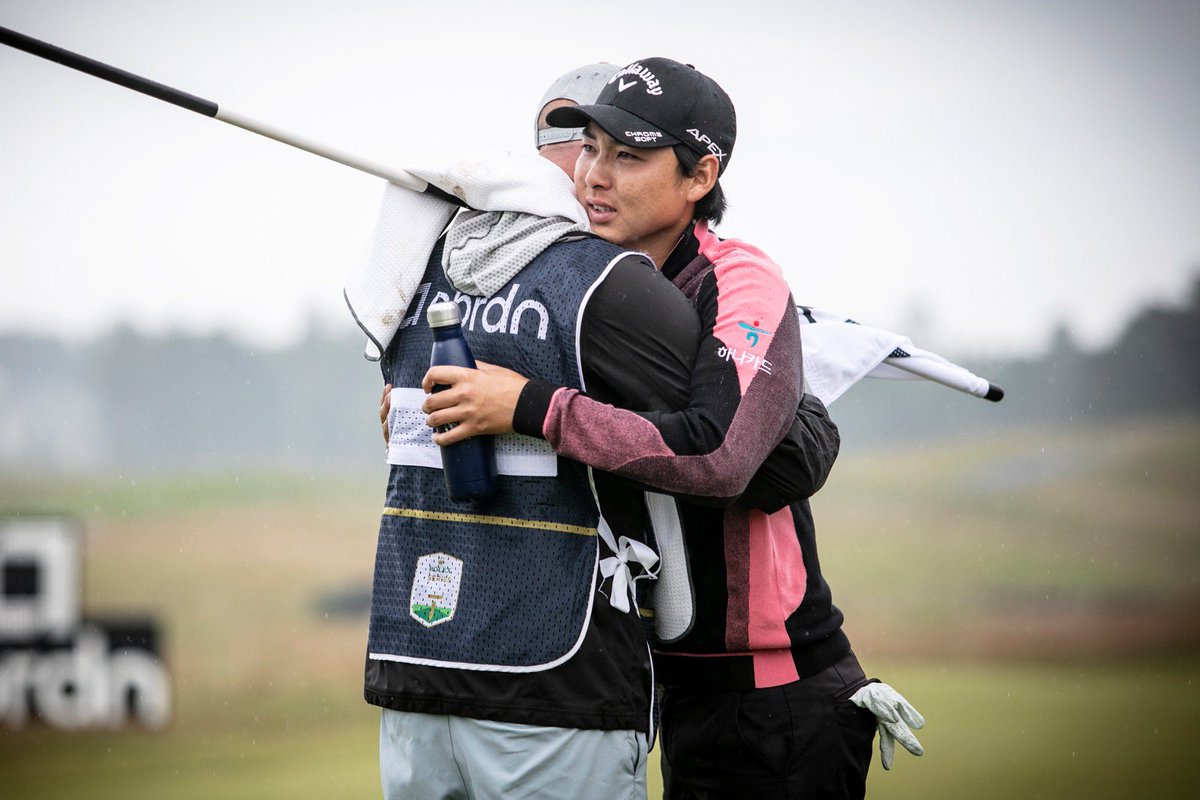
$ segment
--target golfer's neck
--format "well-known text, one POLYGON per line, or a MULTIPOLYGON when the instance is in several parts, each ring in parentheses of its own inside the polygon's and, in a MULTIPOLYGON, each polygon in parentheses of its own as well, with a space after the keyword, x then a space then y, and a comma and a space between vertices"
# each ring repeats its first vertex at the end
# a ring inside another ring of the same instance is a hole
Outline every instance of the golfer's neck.
POLYGON ((651 259, 656 269, 661 270, 664 263, 682 239, 690 224, 690 220, 659 232, 653 235, 624 246, 646 253, 651 259))

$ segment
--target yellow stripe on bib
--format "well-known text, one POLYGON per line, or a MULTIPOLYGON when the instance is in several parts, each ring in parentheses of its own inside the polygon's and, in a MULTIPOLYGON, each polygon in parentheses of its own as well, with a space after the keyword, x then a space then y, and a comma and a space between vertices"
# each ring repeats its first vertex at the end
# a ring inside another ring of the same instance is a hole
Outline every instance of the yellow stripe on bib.
POLYGON ((384 507, 383 515, 459 523, 469 523, 538 529, 587 536, 595 536, 597 531, 593 528, 543 521, 495 516, 396 508, 392 507, 384 507))

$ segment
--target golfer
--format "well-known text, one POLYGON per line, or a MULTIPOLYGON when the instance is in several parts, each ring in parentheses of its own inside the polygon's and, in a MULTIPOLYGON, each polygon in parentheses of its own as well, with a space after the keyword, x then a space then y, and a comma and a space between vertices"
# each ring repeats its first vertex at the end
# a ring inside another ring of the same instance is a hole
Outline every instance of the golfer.
MULTIPOLYGON (((654 57, 630 64, 613 76, 595 104, 559 109, 548 114, 550 125, 584 126, 584 146, 575 170, 576 191, 595 232, 618 245, 644 252, 696 306, 702 327, 685 411, 640 413, 610 406, 574 388, 497 370, 431 369, 424 383, 453 386, 425 400, 430 426, 458 425, 434 437, 441 445, 483 432, 515 431, 545 439, 559 454, 666 491, 717 499, 737 496, 790 426, 802 396, 800 337, 793 301, 779 268, 761 251, 736 240, 721 240, 708 229, 721 218, 726 203, 719 182, 735 148, 736 122, 732 101, 713 80, 686 64, 654 57), (503 398, 520 397, 507 408, 503 398)), ((811 510, 803 499, 773 514, 733 504, 721 510, 690 502, 676 502, 674 522, 655 517, 656 534, 680 539, 688 584, 683 591, 655 597, 659 636, 655 655, 656 677, 666 688, 662 708, 666 797, 863 797, 877 718, 850 700, 870 683, 855 657, 820 569, 811 510)), ((820 403, 808 397, 809 420, 822 420, 820 403)), ((823 482, 828 466, 814 472, 813 492, 823 482)))

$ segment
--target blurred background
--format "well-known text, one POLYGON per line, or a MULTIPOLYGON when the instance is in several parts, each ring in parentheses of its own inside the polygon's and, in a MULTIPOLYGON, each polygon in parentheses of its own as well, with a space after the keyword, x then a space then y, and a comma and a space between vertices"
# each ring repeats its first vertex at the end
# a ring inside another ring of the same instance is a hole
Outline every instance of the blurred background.
MULTIPOLYGON (((534 107, 548 81, 578 63, 662 54, 694 63, 724 84, 739 108, 740 137, 726 182, 732 208, 719 233, 757 243, 785 267, 796 299, 897 331, 1006 388, 998 406, 932 384, 865 381, 832 405, 844 447, 830 482, 814 500, 823 566, 865 667, 903 692, 928 717, 921 760, 901 752, 891 773, 872 766, 869 797, 1171 797, 1192 783, 1184 748, 1200 708, 1200 143, 1200 9, 1192 2, 863 2, 844 9, 816 3, 696 3, 663 19, 653 8, 558 10, 532 4, 282 3, 0 3, 0 24, 373 158, 399 165, 531 144, 534 107)), ((371 234, 381 181, 7 48, 0 48, 0 515, 7 523, 66 513, 80 530, 79 602, 84 619, 149 619, 171 686, 167 723, 66 731, 37 720, 14 721, 16 661, 0 647, 0 797, 192 797, 377 797, 377 712, 360 699, 374 537, 387 474, 375 416, 382 380, 341 300, 341 285, 371 234)))

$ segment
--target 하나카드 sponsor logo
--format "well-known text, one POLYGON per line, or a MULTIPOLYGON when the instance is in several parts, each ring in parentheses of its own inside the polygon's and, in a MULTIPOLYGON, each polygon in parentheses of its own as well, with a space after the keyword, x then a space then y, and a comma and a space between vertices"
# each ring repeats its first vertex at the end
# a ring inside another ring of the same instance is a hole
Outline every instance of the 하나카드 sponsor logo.
POLYGON ((751 349, 758 344, 760 335, 765 336, 769 336, 773 333, 757 326, 759 321, 755 319, 752 325, 745 322, 738 322, 739 327, 747 330, 746 338, 750 343, 751 349))
POLYGON ((720 346, 716 352, 718 357, 730 362, 741 365, 752 364, 756 370, 761 371, 767 374, 772 374, 772 366, 771 362, 749 351, 740 351, 735 348, 720 346))

